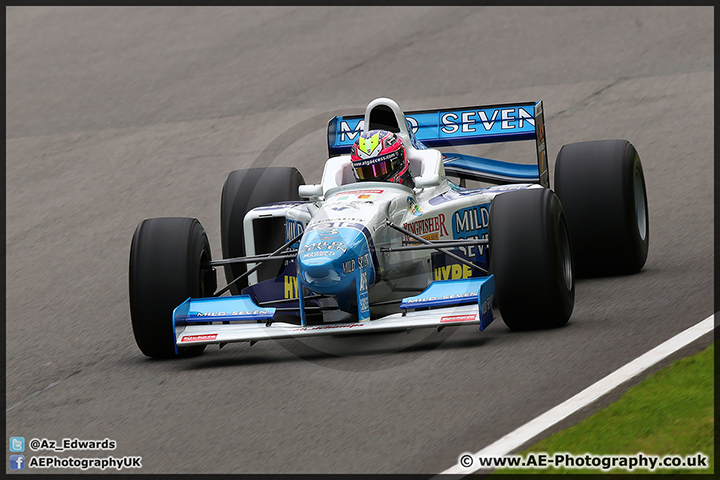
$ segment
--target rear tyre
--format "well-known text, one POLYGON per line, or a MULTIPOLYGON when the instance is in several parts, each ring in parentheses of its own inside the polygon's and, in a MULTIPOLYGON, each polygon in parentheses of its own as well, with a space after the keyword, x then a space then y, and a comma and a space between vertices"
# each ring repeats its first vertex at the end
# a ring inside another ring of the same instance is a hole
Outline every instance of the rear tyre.
POLYGON ((212 259, 210 247, 206 233, 197 219, 189 218, 166 217, 143 220, 135 230, 131 245, 129 268, 129 294, 132 325, 136 343, 144 355, 154 358, 169 358, 177 356, 192 356, 201 354, 205 346, 180 347, 175 354, 175 333, 172 327, 172 314, 174 309, 189 297, 197 298, 211 296, 218 285, 214 268, 203 266, 212 259))
POLYGON ((575 289, 571 250, 566 222, 560 202, 552 190, 531 188, 503 193, 496 196, 491 205, 489 223, 490 268, 495 276, 495 293, 502 318, 510 330, 521 330, 558 327, 566 324, 570 317, 574 306, 575 289))
POLYGON ((644 265, 647 257, 649 244, 649 220, 646 188, 642 166, 636 150, 628 140, 603 140, 570 144, 562 147, 557 157, 555 169, 555 190, 562 203, 566 215, 578 276, 594 276, 628 274, 640 271, 644 265))
MULTIPOLYGON (((221 244, 224 258, 234 258, 246 255, 243 225, 243 220, 247 212, 256 207, 276 202, 300 200, 297 187, 305 183, 299 171, 293 167, 268 167, 237 170, 229 174, 223 187, 221 202, 221 244)), ((256 254, 272 252, 285 243, 285 222, 281 219, 269 219, 255 223, 254 228, 256 242, 255 249, 256 254)), ((274 278, 282 264, 280 260, 266 262, 258 269, 259 281, 274 278)), ((225 265, 225 275, 228 283, 247 271, 245 264, 225 265)), ((230 286, 230 290, 233 295, 239 295, 242 289, 248 286, 247 277, 230 286)))

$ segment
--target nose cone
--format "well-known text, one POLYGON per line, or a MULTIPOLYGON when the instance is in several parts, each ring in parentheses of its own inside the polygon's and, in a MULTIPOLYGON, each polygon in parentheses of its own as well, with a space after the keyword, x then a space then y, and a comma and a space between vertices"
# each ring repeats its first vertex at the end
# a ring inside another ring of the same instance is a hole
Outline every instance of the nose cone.
POLYGON ((308 229, 303 238, 299 248, 298 259, 298 267, 300 275, 304 284, 317 293, 335 295, 344 293, 349 290, 354 291, 353 283, 357 266, 357 258, 365 254, 368 250, 367 242, 362 232, 352 228, 308 229))
POLYGON ((304 283, 313 290, 319 293, 332 294, 345 289, 345 283, 349 283, 352 279, 342 275, 342 257, 339 261, 329 256, 325 257, 316 257, 308 259, 306 262, 300 261, 300 270, 304 283))

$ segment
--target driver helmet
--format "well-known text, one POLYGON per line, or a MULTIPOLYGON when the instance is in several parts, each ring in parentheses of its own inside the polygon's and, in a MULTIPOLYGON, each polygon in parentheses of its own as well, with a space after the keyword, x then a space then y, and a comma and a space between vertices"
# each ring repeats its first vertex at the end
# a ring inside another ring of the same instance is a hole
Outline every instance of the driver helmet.
POLYGON ((408 163, 404 146, 402 141, 395 133, 384 130, 373 130, 362 132, 351 147, 351 158, 354 174, 358 181, 388 181, 403 184, 405 175, 408 171, 408 163))

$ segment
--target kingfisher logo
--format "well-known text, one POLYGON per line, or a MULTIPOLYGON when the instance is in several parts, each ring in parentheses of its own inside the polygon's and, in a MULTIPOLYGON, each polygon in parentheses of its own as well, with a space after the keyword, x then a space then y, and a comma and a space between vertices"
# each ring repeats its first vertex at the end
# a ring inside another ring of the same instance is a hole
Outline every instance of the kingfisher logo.
MULTIPOLYGON (((409 231, 427 240, 438 240, 440 236, 447 236, 448 232, 445 223, 445 214, 439 214, 436 216, 413 222, 405 223, 401 226, 409 231)), ((416 242, 416 240, 406 234, 404 240, 406 243, 411 242, 416 242)))
POLYGON ((217 334, 205 334, 203 335, 198 335, 184 336, 181 340, 181 342, 185 342, 206 341, 211 341, 216 339, 217 338, 217 334))

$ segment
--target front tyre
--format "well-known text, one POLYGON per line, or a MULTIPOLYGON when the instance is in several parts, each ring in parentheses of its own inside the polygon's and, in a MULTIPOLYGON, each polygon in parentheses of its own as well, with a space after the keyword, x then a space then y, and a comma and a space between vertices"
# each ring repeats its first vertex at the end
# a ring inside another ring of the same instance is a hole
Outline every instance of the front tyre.
MULTIPOLYGON (((148 219, 141 222, 136 229, 131 244, 129 272, 129 292, 132 326, 137 345, 144 355, 154 358, 175 358, 175 333, 172 327, 172 314, 174 309, 189 297, 196 298, 211 296, 215 291, 217 284, 215 269, 205 266, 212 259, 210 247, 206 233, 197 219, 169 217, 148 219)), ((205 346, 178 347, 178 356, 192 356, 201 354, 205 346)))
POLYGON ((567 226, 561 203, 555 194, 549 189, 531 188, 503 193, 496 196, 491 205, 489 223, 490 268, 495 276, 495 293, 501 315, 506 325, 512 330, 521 330, 558 327, 567 324, 574 307, 575 286, 571 251, 567 226))
MULTIPOLYGON (((298 187, 305 183, 303 177, 295 167, 267 167, 236 170, 229 174, 223 186, 221 200, 221 243, 224 259, 246 256, 246 250, 243 225, 243 220, 247 212, 256 207, 282 201, 299 201, 298 187)), ((285 243, 285 222, 280 218, 256 223, 254 230, 256 240, 255 254, 270 253, 285 243)), ((258 277, 260 281, 275 277, 282 261, 266 261, 258 270, 258 277)), ((246 272, 246 265, 242 263, 225 265, 225 274, 228 284, 246 272)), ((244 278, 231 285, 230 292, 234 295, 239 295, 243 289, 248 286, 248 279, 244 278)))

